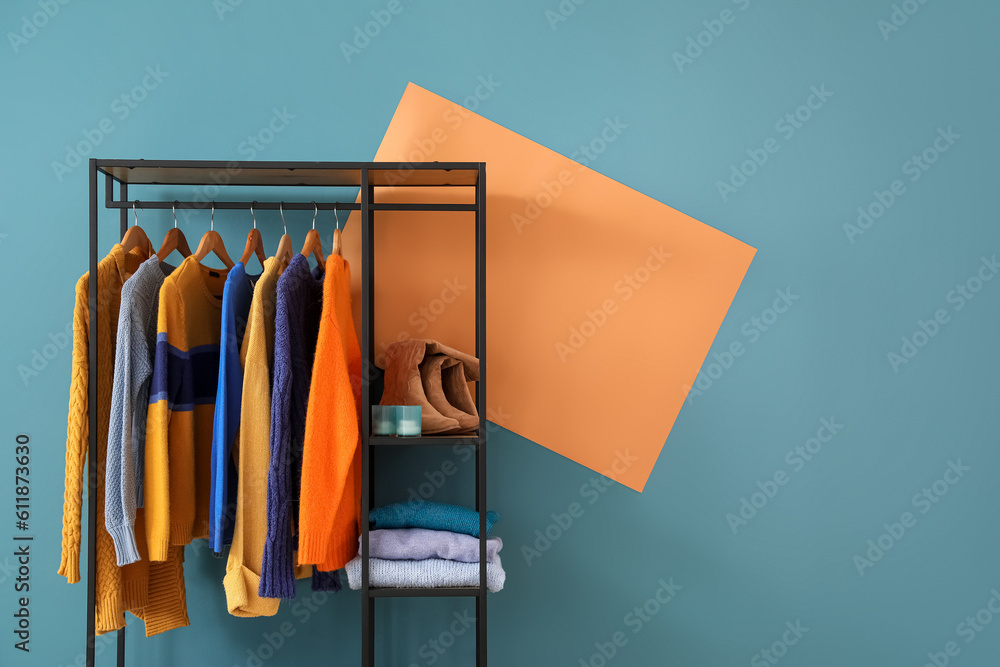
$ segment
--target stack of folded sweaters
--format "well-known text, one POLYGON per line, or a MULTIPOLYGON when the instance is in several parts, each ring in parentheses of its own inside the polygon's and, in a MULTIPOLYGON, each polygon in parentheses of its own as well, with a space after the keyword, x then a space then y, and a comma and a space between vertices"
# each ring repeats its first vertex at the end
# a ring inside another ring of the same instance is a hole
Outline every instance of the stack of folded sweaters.
MULTIPOLYGON (((369 519, 373 526, 369 534, 369 573, 371 587, 398 587, 421 588, 478 586, 480 570, 479 513, 463 507, 416 500, 379 507, 371 511, 369 519)), ((499 537, 487 538, 487 589, 492 592, 502 590, 506 578, 498 553, 503 545, 499 537)), ((362 560, 360 555, 349 562, 346 567, 350 588, 361 589, 362 560)), ((498 517, 496 512, 488 511, 486 526, 487 536, 498 517)))

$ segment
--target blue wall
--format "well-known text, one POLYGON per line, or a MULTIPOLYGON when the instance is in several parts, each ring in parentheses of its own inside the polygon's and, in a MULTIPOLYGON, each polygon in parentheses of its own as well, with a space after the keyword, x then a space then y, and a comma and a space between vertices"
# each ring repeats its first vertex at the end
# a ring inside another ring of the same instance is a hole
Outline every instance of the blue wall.
MULTIPOLYGON (((9 0, 1 8, 3 78, 0 243, 6 320, 0 377, 4 474, 0 494, 11 505, 14 435, 30 433, 32 448, 32 651, 28 657, 12 649, 12 511, 0 523, 0 664, 70 665, 83 647, 85 589, 57 578, 70 351, 55 344, 71 320, 74 282, 86 267, 87 177, 66 150, 91 134, 99 157, 299 160, 371 158, 408 80, 460 102, 489 77, 499 85, 471 105, 487 117, 568 156, 597 136, 608 117, 628 126, 590 166, 760 248, 704 368, 706 374, 682 411, 644 494, 599 482, 593 473, 501 429, 489 453, 491 506, 501 511, 508 589, 490 598, 491 665, 839 665, 924 665, 931 658, 967 667, 998 664, 1000 591, 996 339, 1000 285, 993 260, 1000 248, 996 203, 999 4, 989 2, 883 1, 561 2, 527 2, 272 2, 191 0, 167 3, 9 0), (348 59, 341 46, 388 6, 403 10, 348 59), (259 151, 244 142, 267 126, 276 110, 291 118, 259 151), (574 501, 585 510, 565 531, 550 525, 574 501), (726 357, 733 341, 744 343, 743 356, 726 357)), ((241 620, 227 615, 221 581, 224 562, 189 547, 187 577, 192 627, 147 640, 138 631, 127 634, 130 665, 255 665, 275 632, 292 630, 269 664, 359 664, 359 596, 351 592, 312 601, 307 589, 276 618, 241 620)), ((461 618, 469 602, 393 601, 380 608, 382 665, 469 665, 472 644, 461 618)), ((401 496, 452 460, 471 473, 462 453, 444 452, 439 459, 396 457, 382 497, 401 496)), ((459 501, 471 492, 456 474, 434 496, 459 501)), ((149 212, 141 219, 152 237, 160 237, 170 216, 149 212)), ((246 228, 219 215, 227 239, 241 247, 246 228)), ((194 215, 181 221, 195 242, 208 222, 194 215)), ((115 216, 103 215, 105 248, 114 241, 115 216)), ((265 238, 276 239, 275 215, 266 213, 265 238)), ((113 645, 103 642, 102 664, 112 664, 113 645)))

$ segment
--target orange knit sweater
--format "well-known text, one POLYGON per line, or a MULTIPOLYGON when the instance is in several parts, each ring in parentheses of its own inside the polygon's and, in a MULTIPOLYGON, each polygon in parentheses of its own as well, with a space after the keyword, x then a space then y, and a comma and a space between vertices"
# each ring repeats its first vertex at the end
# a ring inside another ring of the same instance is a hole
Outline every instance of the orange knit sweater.
POLYGON ((322 571, 338 570, 357 554, 361 518, 360 511, 361 473, 359 427, 361 399, 361 355, 353 323, 350 295, 350 266, 340 255, 331 255, 327 260, 324 284, 323 308, 309 395, 302 468, 299 527, 299 562, 314 564, 322 571))

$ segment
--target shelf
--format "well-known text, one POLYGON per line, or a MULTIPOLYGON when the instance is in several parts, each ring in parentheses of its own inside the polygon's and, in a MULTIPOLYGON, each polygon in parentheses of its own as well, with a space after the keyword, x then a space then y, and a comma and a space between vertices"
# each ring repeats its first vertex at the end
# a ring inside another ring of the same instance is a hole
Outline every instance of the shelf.
POLYGON ((439 588, 369 588, 369 597, 479 597, 482 590, 478 587, 441 587, 439 588))
MULTIPOLYGON (((362 207, 359 203, 322 201, 318 202, 235 201, 155 201, 137 199, 121 200, 108 199, 105 203, 108 209, 154 209, 171 210, 181 209, 207 211, 213 208, 219 210, 247 210, 253 205, 254 210, 304 210, 308 211, 321 210, 341 210, 358 211, 362 207)), ((373 203, 370 208, 374 211, 450 212, 457 211, 475 212, 477 207, 473 204, 423 203, 373 203)))
POLYGON ((425 203, 381 203, 375 202, 371 204, 371 209, 375 211, 433 211, 437 212, 456 211, 464 211, 475 212, 478 207, 474 204, 425 203))
POLYGON ((485 442, 485 438, 481 437, 476 434, 468 434, 464 435, 422 436, 370 436, 368 442, 372 446, 448 446, 457 445, 480 446, 485 442))
POLYGON ((190 161, 96 160, 98 170, 124 183, 152 185, 213 185, 221 181, 230 186, 283 186, 360 187, 362 169, 368 169, 370 186, 416 187, 472 187, 478 184, 480 163, 468 162, 445 163, 353 162, 290 162, 190 161))

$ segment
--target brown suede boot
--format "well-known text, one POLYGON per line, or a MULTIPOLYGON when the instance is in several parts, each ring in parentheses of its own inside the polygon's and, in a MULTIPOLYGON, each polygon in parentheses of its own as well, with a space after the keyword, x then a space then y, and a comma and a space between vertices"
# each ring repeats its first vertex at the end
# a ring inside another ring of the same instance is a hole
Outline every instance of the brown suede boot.
POLYGON ((385 386, 380 405, 420 405, 422 409, 422 434, 439 434, 463 430, 458 421, 443 414, 427 399, 421 379, 420 364, 428 355, 441 354, 457 359, 461 364, 455 366, 464 368, 464 374, 471 379, 478 379, 479 371, 479 362, 475 357, 458 351, 433 340, 423 339, 413 339, 394 343, 386 349, 385 376, 385 386))
POLYGON ((457 359, 441 354, 427 356, 420 366, 420 371, 424 392, 427 399, 443 416, 458 420, 459 427, 453 433, 465 433, 478 427, 479 421, 472 402, 472 413, 452 402, 448 393, 455 395, 463 406, 467 406, 472 401, 465 379, 464 364, 457 359), (461 393, 461 387, 449 387, 454 383, 453 379, 446 385, 444 381, 444 375, 457 377, 464 388, 465 397, 461 393))
POLYGON ((449 404, 466 416, 464 419, 456 417, 463 427, 463 432, 475 432, 479 426, 479 415, 475 401, 469 389, 468 380, 478 379, 478 364, 476 368, 475 378, 467 376, 468 367, 463 364, 459 363, 442 369, 442 384, 446 398, 449 404))
POLYGON ((426 398, 421 381, 419 366, 425 355, 427 348, 426 340, 415 339, 393 343, 387 347, 384 390, 380 405, 421 405, 421 433, 426 434, 441 434, 460 428, 457 420, 442 415, 426 398))
POLYGON ((427 344, 426 355, 437 354, 443 354, 462 362, 465 368, 465 374, 469 380, 479 381, 479 360, 475 356, 464 353, 433 340, 424 340, 427 344))

